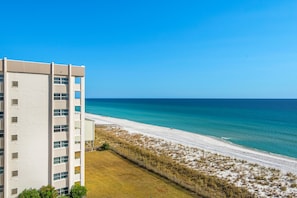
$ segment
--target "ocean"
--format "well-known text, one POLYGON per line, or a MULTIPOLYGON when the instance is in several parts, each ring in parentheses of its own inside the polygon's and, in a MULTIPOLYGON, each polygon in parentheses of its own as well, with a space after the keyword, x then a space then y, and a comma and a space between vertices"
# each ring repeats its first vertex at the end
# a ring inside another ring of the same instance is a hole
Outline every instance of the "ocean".
POLYGON ((297 99, 86 99, 86 112, 89 113, 112 117, 126 119, 138 122, 172 128, 214 137, 239 145, 250 148, 287 156, 297 158, 297 99))

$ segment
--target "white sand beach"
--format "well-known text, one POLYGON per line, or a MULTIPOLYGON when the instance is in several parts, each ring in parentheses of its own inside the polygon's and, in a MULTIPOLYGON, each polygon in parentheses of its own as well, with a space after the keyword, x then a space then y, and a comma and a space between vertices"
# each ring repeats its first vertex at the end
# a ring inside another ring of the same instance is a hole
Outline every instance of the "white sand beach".
POLYGON ((86 118, 94 120, 96 124, 101 124, 121 129, 131 135, 123 135, 120 129, 117 134, 121 137, 126 138, 130 141, 133 141, 133 134, 142 134, 140 140, 134 143, 146 148, 151 149, 159 153, 164 153, 176 161, 189 167, 226 180, 240 187, 245 187, 252 193, 259 197, 297 197, 297 159, 246 148, 214 138, 206 136, 169 128, 145 124, 127 120, 90 114, 86 113, 86 118))
POLYGON ((152 125, 145 124, 127 120, 115 118, 96 115, 87 113, 86 117, 95 121, 96 124, 112 124, 117 125, 121 127, 129 132, 134 133, 140 133, 145 135, 162 139, 192 147, 196 147, 204 150, 220 154, 226 156, 228 156, 247 161, 251 163, 256 163, 263 166, 279 169, 283 172, 291 172, 297 175, 297 159, 287 157, 254 150, 246 148, 223 141, 210 137, 179 130, 163 127, 152 125))

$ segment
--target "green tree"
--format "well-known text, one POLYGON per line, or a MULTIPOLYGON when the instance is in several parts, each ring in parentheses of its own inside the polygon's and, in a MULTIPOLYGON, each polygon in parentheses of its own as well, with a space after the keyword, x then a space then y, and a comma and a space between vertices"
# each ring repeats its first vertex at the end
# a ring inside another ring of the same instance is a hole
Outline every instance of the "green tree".
POLYGON ((78 184, 76 184, 72 186, 70 193, 70 197, 73 198, 81 198, 85 196, 87 192, 87 189, 85 187, 78 184))
POLYGON ((38 190, 30 188, 31 189, 26 189, 21 192, 23 193, 20 193, 18 197, 21 198, 40 198, 40 196, 38 190))
POLYGON ((42 186, 39 191, 40 197, 43 198, 57 198, 58 196, 58 194, 54 187, 50 186, 52 185, 48 185, 46 186, 42 186))

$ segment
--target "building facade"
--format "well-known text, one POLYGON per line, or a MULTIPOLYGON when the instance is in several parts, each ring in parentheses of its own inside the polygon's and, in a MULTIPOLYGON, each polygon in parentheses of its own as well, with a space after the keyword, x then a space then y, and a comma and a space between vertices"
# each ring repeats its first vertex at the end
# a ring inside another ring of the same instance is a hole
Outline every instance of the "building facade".
POLYGON ((4 198, 17 197, 24 189, 33 188, 39 189, 43 185, 51 185, 55 187, 59 194, 67 194, 72 186, 76 183, 84 185, 84 119, 85 106, 84 102, 85 94, 84 88, 85 84, 85 69, 83 66, 61 65, 53 63, 40 63, 10 60, 5 58, 0 61, 0 198, 4 198))

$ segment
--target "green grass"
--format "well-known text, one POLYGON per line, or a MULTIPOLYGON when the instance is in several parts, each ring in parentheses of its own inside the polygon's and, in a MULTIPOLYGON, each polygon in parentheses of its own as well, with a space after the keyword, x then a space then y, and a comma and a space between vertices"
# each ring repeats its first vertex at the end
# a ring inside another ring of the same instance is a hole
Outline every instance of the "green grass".
POLYGON ((99 152, 87 152, 85 157, 86 159, 86 166, 85 170, 86 178, 87 198, 115 198, 119 197, 122 198, 135 197, 160 198, 164 197, 179 198, 198 197, 194 195, 169 181, 162 178, 134 164, 110 151, 103 151, 99 152))
POLYGON ((94 144, 95 148, 99 148, 105 142, 109 144, 112 151, 128 159, 132 162, 165 178, 193 192, 202 197, 217 198, 215 197, 226 198, 251 198, 255 197, 244 188, 237 187, 233 184, 225 180, 188 167, 174 160, 165 153, 157 153, 153 150, 142 147, 141 144, 137 145, 142 135, 136 134, 131 135, 125 131, 104 126, 96 126, 96 136, 94 144))

